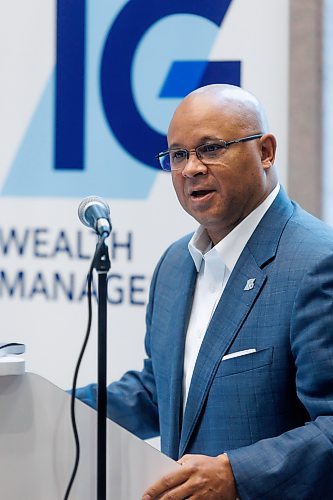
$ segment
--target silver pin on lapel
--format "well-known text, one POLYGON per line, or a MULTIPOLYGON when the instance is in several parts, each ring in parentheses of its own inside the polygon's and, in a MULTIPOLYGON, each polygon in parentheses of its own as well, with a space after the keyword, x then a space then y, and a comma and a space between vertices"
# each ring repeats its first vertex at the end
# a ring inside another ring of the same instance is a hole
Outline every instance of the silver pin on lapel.
POLYGON ((243 290, 246 291, 253 289, 255 284, 256 279, 254 278, 250 278, 252 279, 248 279, 245 286, 243 290))

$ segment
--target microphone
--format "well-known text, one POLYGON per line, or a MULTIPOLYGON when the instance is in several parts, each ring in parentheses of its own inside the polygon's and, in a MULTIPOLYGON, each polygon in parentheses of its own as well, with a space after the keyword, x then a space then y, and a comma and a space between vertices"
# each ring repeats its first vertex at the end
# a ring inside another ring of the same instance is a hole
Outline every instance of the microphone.
POLYGON ((86 226, 94 229, 96 233, 100 236, 104 238, 108 237, 111 233, 112 227, 110 216, 110 209, 107 203, 103 199, 96 196, 90 196, 83 199, 80 204, 78 208, 78 215, 81 222, 86 226))

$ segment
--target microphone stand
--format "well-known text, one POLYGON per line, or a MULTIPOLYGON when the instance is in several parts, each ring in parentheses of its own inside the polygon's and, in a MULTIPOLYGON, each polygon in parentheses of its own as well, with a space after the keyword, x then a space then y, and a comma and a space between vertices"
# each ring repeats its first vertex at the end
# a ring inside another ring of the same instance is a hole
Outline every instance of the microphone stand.
POLYGON ((105 243, 105 237, 103 234, 99 239, 94 258, 93 266, 96 270, 98 274, 98 382, 97 405, 97 500, 106 500, 106 457, 107 453, 106 438, 106 418, 107 396, 106 386, 107 380, 107 274, 111 266, 109 257, 108 248, 105 243))

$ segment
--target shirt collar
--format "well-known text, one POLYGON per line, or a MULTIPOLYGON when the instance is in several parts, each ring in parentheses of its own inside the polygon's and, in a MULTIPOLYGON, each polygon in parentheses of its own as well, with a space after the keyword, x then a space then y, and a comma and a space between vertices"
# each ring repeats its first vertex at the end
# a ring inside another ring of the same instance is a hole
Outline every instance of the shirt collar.
POLYGON ((209 252, 213 251, 218 254, 221 259, 231 273, 246 244, 254 232, 260 221, 275 199, 278 194, 281 186, 278 184, 264 201, 242 221, 226 236, 216 245, 212 248, 212 243, 206 230, 203 226, 199 226, 193 235, 188 245, 188 248, 198 273, 203 259, 209 252))

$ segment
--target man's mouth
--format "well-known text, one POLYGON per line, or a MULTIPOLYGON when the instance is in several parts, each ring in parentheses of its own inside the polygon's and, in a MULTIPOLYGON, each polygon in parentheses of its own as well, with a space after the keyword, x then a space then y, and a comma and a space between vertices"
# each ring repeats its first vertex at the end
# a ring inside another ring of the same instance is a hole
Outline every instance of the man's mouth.
POLYGON ((192 190, 190 194, 192 198, 202 198, 214 192, 214 190, 192 190))

